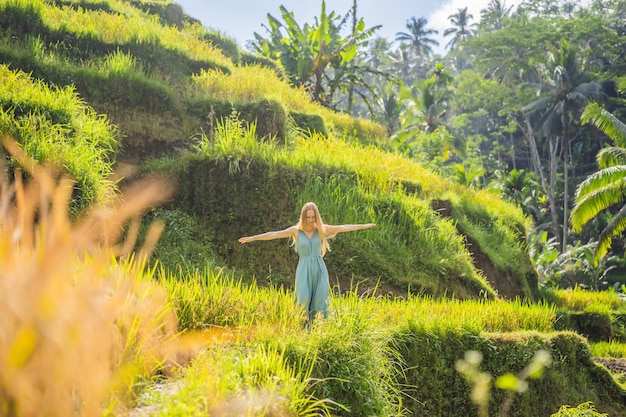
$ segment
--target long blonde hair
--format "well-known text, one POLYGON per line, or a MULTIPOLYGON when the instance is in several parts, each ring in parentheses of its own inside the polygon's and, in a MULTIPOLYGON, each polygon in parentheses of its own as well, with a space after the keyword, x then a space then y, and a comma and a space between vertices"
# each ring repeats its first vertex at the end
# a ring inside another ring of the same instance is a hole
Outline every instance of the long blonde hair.
MULTIPOLYGON (((313 202, 307 202, 302 207, 300 216, 297 226, 298 230, 303 230, 304 225, 306 221, 306 215, 307 211, 312 210, 315 215, 315 223, 322 242, 321 251, 323 256, 328 251, 330 251, 330 247, 327 239, 333 236, 327 236, 325 231, 324 224, 318 209, 317 205, 313 202)), ((295 244, 295 240, 293 243, 295 244)))

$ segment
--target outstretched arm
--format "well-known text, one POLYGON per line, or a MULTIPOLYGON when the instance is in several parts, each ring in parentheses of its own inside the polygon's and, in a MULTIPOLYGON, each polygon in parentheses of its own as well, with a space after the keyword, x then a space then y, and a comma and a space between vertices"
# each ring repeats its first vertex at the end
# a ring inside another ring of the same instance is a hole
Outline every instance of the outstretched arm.
POLYGON ((325 225, 325 229, 327 236, 331 236, 335 235, 339 233, 354 231, 366 229, 376 226, 376 224, 372 223, 366 224, 357 224, 335 225, 325 225))
POLYGON ((292 226, 286 229, 278 231, 273 231, 251 236, 245 237, 241 237, 238 241, 243 244, 258 240, 271 240, 283 238, 296 237, 297 230, 297 226, 292 226))

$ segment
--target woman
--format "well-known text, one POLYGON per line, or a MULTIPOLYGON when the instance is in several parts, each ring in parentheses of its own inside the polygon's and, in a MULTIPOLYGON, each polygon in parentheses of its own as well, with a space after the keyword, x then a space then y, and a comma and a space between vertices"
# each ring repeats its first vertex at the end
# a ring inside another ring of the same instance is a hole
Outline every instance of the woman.
POLYGON ((240 243, 247 243, 258 240, 271 240, 283 238, 291 238, 299 258, 296 274, 295 285, 296 299, 305 309, 308 314, 308 321, 312 322, 319 313, 326 317, 328 306, 328 298, 330 293, 328 272, 322 257, 329 249, 328 239, 339 233, 365 229, 375 227, 374 223, 364 224, 332 225, 324 225, 315 202, 308 202, 302 207, 299 222, 295 225, 279 231, 274 231, 238 239, 240 243))

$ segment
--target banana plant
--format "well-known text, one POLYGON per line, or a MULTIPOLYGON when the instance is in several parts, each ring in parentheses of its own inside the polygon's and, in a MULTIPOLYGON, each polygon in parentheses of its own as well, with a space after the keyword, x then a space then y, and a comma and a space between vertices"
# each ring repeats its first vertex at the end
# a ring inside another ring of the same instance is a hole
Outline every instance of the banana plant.
POLYGON ((264 26, 269 35, 267 39, 255 32, 255 40, 252 44, 253 49, 260 54, 280 61, 293 85, 308 89, 314 100, 328 107, 332 104, 334 92, 341 90, 342 85, 354 80, 354 72, 359 71, 360 67, 351 65, 363 45, 371 38, 380 25, 366 28, 363 19, 358 19, 351 32, 346 36, 341 35, 350 13, 346 14, 343 18, 334 12, 326 13, 326 2, 322 0, 320 16, 316 17, 314 24, 299 25, 293 13, 287 10, 284 6, 280 6, 282 21, 268 14, 268 25, 264 26))

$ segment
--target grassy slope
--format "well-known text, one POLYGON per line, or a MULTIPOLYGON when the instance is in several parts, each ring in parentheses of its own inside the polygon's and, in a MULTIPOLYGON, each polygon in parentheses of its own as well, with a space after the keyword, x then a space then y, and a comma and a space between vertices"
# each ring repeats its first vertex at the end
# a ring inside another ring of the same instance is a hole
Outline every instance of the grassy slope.
MULTIPOLYGON (((488 268, 469 264, 473 255, 461 244, 462 235, 448 236, 454 255, 429 244, 428 234, 449 235, 449 220, 440 219, 427 209, 435 199, 450 201, 454 209, 449 213, 453 221, 488 259, 494 274, 486 277, 504 295, 533 297, 537 279, 523 245, 527 222, 517 211, 491 196, 483 196, 453 185, 407 161, 374 149, 332 149, 332 143, 346 134, 362 143, 383 143, 385 130, 376 124, 334 113, 309 101, 303 91, 292 90, 273 68, 239 65, 243 61, 226 39, 207 35, 197 23, 167 21, 170 2, 92 2, 58 1, 48 6, 39 1, 3 0, 0 24, 5 28, 0 48, 1 60, 55 85, 73 85, 90 106, 106 116, 121 129, 119 160, 143 164, 148 155, 167 155, 174 160, 174 174, 181 177, 183 194, 171 208, 183 211, 184 220, 212 232, 210 242, 206 236, 191 233, 191 255, 176 259, 177 254, 188 248, 174 248, 163 256, 172 259, 168 266, 202 266, 207 253, 220 264, 240 268, 243 273, 265 278, 271 269, 274 281, 290 282, 291 259, 277 248, 268 251, 266 259, 238 261, 237 234, 278 227, 294 220, 312 165, 315 174, 327 180, 348 177, 341 187, 357 187, 363 195, 373 194, 362 187, 363 179, 387 177, 383 188, 375 189, 377 216, 391 223, 380 253, 343 252, 344 240, 337 241, 337 254, 329 261, 345 288, 355 268, 347 261, 361 257, 368 261, 367 268, 357 272, 354 281, 367 280, 370 287, 379 279, 405 294, 410 285, 414 291, 470 297, 492 292, 480 271, 488 268), (189 150, 203 131, 211 134, 221 117, 227 117, 235 108, 242 119, 255 123, 258 136, 273 136, 294 154, 266 170, 261 160, 254 181, 269 185, 264 196, 249 190, 245 200, 259 200, 269 207, 285 207, 262 223, 251 222, 248 212, 232 191, 250 184, 245 175, 237 176, 225 174, 231 163, 216 149, 202 161, 185 155, 178 161, 179 150, 189 150), (289 147, 300 135, 293 128, 318 130, 329 137, 329 155, 315 153, 317 160, 306 160, 297 154, 311 150, 289 147), (421 209, 431 225, 408 225, 416 229, 421 247, 415 249, 404 228, 421 209), (290 172, 295 180, 287 190, 282 190, 285 179, 277 177, 277 172, 290 172), (200 177, 209 182, 200 184, 207 194, 203 195, 187 184, 200 177), (347 160, 335 152, 357 153, 366 164, 347 160), (515 283, 506 290, 497 281, 503 279, 515 283), (201 177, 216 158, 211 177, 201 177), (394 262, 394 252, 398 260, 414 258, 412 262, 394 262), (396 192, 402 188, 408 193, 400 199, 396 192), (237 217, 237 229, 227 221, 237 217), (267 261, 288 258, 285 264, 267 261), (216 208, 207 213, 202 204, 216 208), (149 15, 132 4, 153 13, 149 15), (415 258, 417 249, 424 254, 415 258), (282 198, 286 191, 292 198, 282 198)), ((330 216, 329 222, 362 220, 353 216, 330 216)), ((325 212, 338 203, 329 201, 325 212)), ((167 218, 182 216, 177 210, 167 218)))

